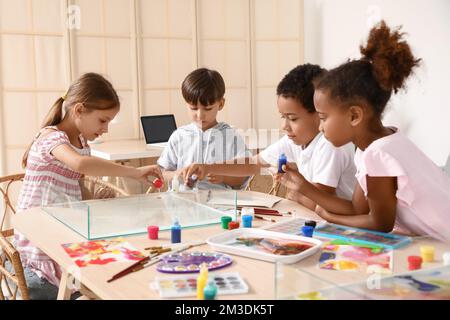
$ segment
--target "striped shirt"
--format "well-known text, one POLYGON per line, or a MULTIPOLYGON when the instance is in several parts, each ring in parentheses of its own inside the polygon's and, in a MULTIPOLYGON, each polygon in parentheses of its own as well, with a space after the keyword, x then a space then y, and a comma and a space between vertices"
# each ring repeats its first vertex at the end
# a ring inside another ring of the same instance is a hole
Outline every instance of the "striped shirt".
MULTIPOLYGON (((34 139, 33 143, 29 152, 24 181, 19 195, 17 209, 18 212, 34 207, 39 207, 54 203, 59 203, 71 201, 82 201, 79 181, 83 174, 74 171, 58 160, 51 153, 55 148, 61 145, 66 144, 70 146, 81 155, 90 155, 90 148, 80 134, 80 141, 83 147, 80 149, 72 145, 66 133, 60 130, 55 126, 42 128, 34 139), (51 128, 51 132, 41 136, 42 132, 51 128)), ((17 248, 20 253, 22 261, 25 265, 31 268, 38 276, 43 277, 51 283, 58 286, 61 274, 59 266, 40 250, 32 245, 24 236, 16 232, 15 239, 17 248)))

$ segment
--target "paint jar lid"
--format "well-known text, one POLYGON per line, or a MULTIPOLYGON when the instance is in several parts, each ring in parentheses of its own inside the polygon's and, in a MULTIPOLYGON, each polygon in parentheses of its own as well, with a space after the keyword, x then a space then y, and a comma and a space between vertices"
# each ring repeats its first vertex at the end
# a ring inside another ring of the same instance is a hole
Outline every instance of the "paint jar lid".
POLYGON ((253 216, 249 215, 242 215, 242 217, 241 217, 243 222, 251 222, 253 218, 253 216))
POLYGON ((147 227, 148 231, 158 231, 159 229, 159 227, 157 226, 152 226, 154 225, 150 226, 147 227))
POLYGON ((304 225, 306 226, 310 226, 314 228, 315 228, 317 224, 316 221, 312 220, 309 220, 305 221, 304 225))
POLYGON ((173 226, 177 227, 181 227, 180 226, 179 222, 178 217, 175 217, 173 221, 173 226))
POLYGON ((163 185, 163 181, 161 179, 157 178, 155 178, 152 183, 155 188, 160 189, 163 185))
POLYGON ((255 209, 251 207, 242 207, 241 211, 241 215, 243 216, 245 215, 249 215, 254 216, 255 209))
POLYGON ((427 254, 434 253, 435 250, 433 246, 421 246, 420 248, 420 252, 424 254, 427 254))

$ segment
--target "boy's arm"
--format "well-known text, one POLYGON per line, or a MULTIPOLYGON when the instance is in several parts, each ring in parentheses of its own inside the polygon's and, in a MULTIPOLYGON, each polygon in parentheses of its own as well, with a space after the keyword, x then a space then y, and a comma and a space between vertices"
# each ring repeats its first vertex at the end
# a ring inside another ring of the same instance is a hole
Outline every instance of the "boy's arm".
POLYGON ((233 159, 233 163, 221 164, 211 164, 207 165, 203 164, 193 164, 187 167, 182 169, 182 173, 185 180, 186 180, 194 174, 196 174, 200 180, 204 179, 208 174, 220 175, 225 176, 242 177, 246 177, 252 175, 258 174, 262 168, 270 167, 270 165, 265 162, 261 159, 259 155, 257 155, 250 158, 233 159))

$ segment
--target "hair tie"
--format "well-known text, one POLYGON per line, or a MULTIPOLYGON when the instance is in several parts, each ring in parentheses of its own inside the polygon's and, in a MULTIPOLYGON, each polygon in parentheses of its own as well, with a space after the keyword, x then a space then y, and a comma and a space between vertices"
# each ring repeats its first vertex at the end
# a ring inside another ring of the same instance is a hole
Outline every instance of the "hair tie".
POLYGON ((62 100, 64 100, 65 101, 67 97, 68 92, 67 90, 65 94, 61 96, 62 100))

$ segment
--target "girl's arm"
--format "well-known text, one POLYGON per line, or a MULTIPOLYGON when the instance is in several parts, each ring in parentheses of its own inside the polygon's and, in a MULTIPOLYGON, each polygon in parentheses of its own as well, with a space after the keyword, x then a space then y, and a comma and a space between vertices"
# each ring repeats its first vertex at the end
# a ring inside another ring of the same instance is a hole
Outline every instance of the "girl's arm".
POLYGON ((294 165, 289 163, 287 166, 283 166, 285 173, 277 175, 278 180, 289 189, 295 191, 308 198, 326 210, 341 215, 347 215, 368 214, 368 206, 364 204, 364 194, 355 188, 352 201, 340 198, 333 193, 324 190, 307 181, 298 171, 294 165), (354 197, 358 197, 357 201, 354 197), (359 198, 362 194, 362 199, 359 198))
POLYGON ((161 171, 157 165, 136 168, 120 165, 110 161, 91 156, 83 156, 77 153, 73 148, 66 144, 62 144, 54 148, 52 152, 53 156, 73 170, 82 174, 97 176, 109 176, 128 177, 147 182, 147 176, 155 176, 164 181, 161 171))
POLYGON ((383 232, 389 232, 393 230, 395 224, 397 200, 396 196, 397 186, 397 177, 371 177, 367 176, 368 200, 368 204, 370 208, 370 213, 365 215, 346 216, 330 213, 325 210, 320 209, 316 210, 317 214, 326 220, 330 222, 359 228, 370 229, 383 232))
MULTIPOLYGON (((310 209, 314 211, 317 205, 317 203, 309 198, 298 192, 294 190, 288 189, 286 196, 287 199, 295 201, 310 209)), ((318 189, 331 195, 335 195, 336 191, 336 188, 317 183, 313 183, 314 186, 318 189)))

